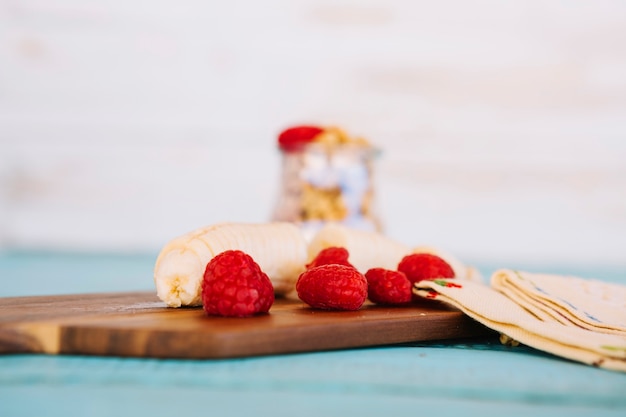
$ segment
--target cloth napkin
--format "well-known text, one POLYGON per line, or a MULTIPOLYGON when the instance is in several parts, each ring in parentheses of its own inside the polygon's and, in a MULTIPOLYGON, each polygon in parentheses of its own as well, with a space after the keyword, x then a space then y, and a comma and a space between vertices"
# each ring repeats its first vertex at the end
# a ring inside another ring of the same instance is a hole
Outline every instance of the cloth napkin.
POLYGON ((501 341, 515 341, 540 350, 572 360, 603 368, 626 372, 626 286, 569 276, 540 274, 502 269, 492 275, 490 285, 475 281, 456 279, 442 279, 421 281, 415 284, 413 292, 421 297, 443 301, 456 307, 469 316, 501 334, 501 341))

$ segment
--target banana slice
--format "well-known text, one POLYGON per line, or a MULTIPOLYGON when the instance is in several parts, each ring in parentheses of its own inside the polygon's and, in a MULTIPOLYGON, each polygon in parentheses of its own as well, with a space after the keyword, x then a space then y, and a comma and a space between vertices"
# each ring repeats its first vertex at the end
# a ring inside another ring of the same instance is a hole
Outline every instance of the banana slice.
POLYGON ((448 263, 453 270, 457 278, 478 282, 482 282, 483 278, 479 270, 474 267, 465 264, 455 257, 448 253, 437 248, 426 246, 420 246, 413 248, 412 253, 426 253, 438 256, 448 263))
POLYGON ((410 247, 395 241, 379 233, 355 229, 336 223, 328 223, 322 227, 312 239, 308 248, 308 263, 323 249, 334 246, 345 247, 349 253, 349 262, 357 268, 360 272, 364 273, 371 268, 378 267, 395 270, 402 257, 410 253, 410 247))
POLYGON ((294 288, 298 277, 304 269, 307 255, 307 244, 299 228, 292 223, 276 222, 260 224, 232 223, 222 223, 201 228, 176 238, 167 243, 160 252, 155 263, 154 278, 158 297, 170 307, 191 306, 201 305, 201 285, 206 265, 213 257, 226 250, 240 250, 251 256, 271 280, 276 294, 281 295, 288 293, 294 288))

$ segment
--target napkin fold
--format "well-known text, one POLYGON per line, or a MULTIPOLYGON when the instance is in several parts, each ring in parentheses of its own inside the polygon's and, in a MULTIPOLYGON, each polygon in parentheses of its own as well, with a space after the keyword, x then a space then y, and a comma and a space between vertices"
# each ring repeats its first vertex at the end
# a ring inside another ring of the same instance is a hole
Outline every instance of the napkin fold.
POLYGON ((503 335, 504 340, 514 340, 540 350, 572 360, 607 369, 626 372, 626 286, 569 276, 540 274, 502 269, 492 275, 490 285, 468 280, 452 279, 425 280, 415 284, 413 292, 421 297, 443 301, 456 307, 469 316, 503 335))

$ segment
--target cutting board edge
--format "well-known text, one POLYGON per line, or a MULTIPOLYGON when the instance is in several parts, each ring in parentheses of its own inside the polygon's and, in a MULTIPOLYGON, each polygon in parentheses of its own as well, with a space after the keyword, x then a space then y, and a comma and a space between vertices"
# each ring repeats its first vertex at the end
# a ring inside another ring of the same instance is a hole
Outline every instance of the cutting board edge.
POLYGON ((466 337, 482 333, 479 324, 456 309, 420 307, 416 310, 370 306, 356 312, 329 312, 303 307, 302 303, 288 304, 294 300, 279 301, 273 313, 254 319, 236 319, 212 318, 206 321, 201 308, 171 309, 160 303, 153 292, 121 292, 90 295, 86 301, 80 295, 56 296, 35 296, 26 298, 35 304, 29 307, 41 309, 34 317, 28 316, 24 322, 5 322, 0 325, 0 354, 17 353, 78 354, 106 356, 168 358, 213 359, 271 355, 367 347, 430 340, 439 340, 466 337), (62 309, 50 316, 47 311, 58 305, 62 309), (75 302, 82 301, 84 305, 76 310, 75 302), (74 315, 66 309, 73 309, 78 312, 74 315))
POLYGON ((429 322, 430 332, 427 337, 423 331, 412 331, 408 328, 416 323, 409 317, 387 323, 379 321, 362 324, 362 330, 371 336, 364 338, 354 338, 354 332, 349 323, 343 324, 339 322, 333 326, 323 325, 306 327, 301 329, 292 328, 288 338, 280 329, 258 331, 260 343, 244 343, 255 332, 240 333, 236 332, 212 334, 202 333, 193 334, 183 343, 171 343, 177 340, 175 331, 168 328, 150 331, 112 325, 107 328, 108 339, 117 340, 117 345, 112 347, 98 341, 101 329, 81 323, 62 329, 59 354, 84 354, 100 356, 164 358, 173 359, 222 359, 277 355, 371 347, 432 340, 445 340, 484 335, 491 331, 481 324, 459 312, 457 314, 444 316, 429 322), (339 333, 338 337, 328 339, 327 332, 334 329, 339 333), (341 338, 341 333, 347 329, 348 334, 341 338), (308 343, 315 344, 313 349, 308 343))

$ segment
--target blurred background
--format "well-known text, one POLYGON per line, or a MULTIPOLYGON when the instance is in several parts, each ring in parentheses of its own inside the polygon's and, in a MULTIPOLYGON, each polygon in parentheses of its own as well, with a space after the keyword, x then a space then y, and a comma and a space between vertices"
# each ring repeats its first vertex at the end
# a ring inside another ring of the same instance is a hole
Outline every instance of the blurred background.
POLYGON ((269 220, 278 191, 280 167, 276 136, 284 128, 301 122, 341 126, 353 134, 364 136, 384 151, 376 164, 378 203, 386 234, 410 245, 435 245, 469 261, 626 264, 626 1, 578 1, 424 1, 392 0, 344 1, 280 0, 223 2, 191 0, 0 0, 0 248, 6 251, 24 250, 155 254, 169 239, 203 225, 224 221, 262 222, 269 220))

